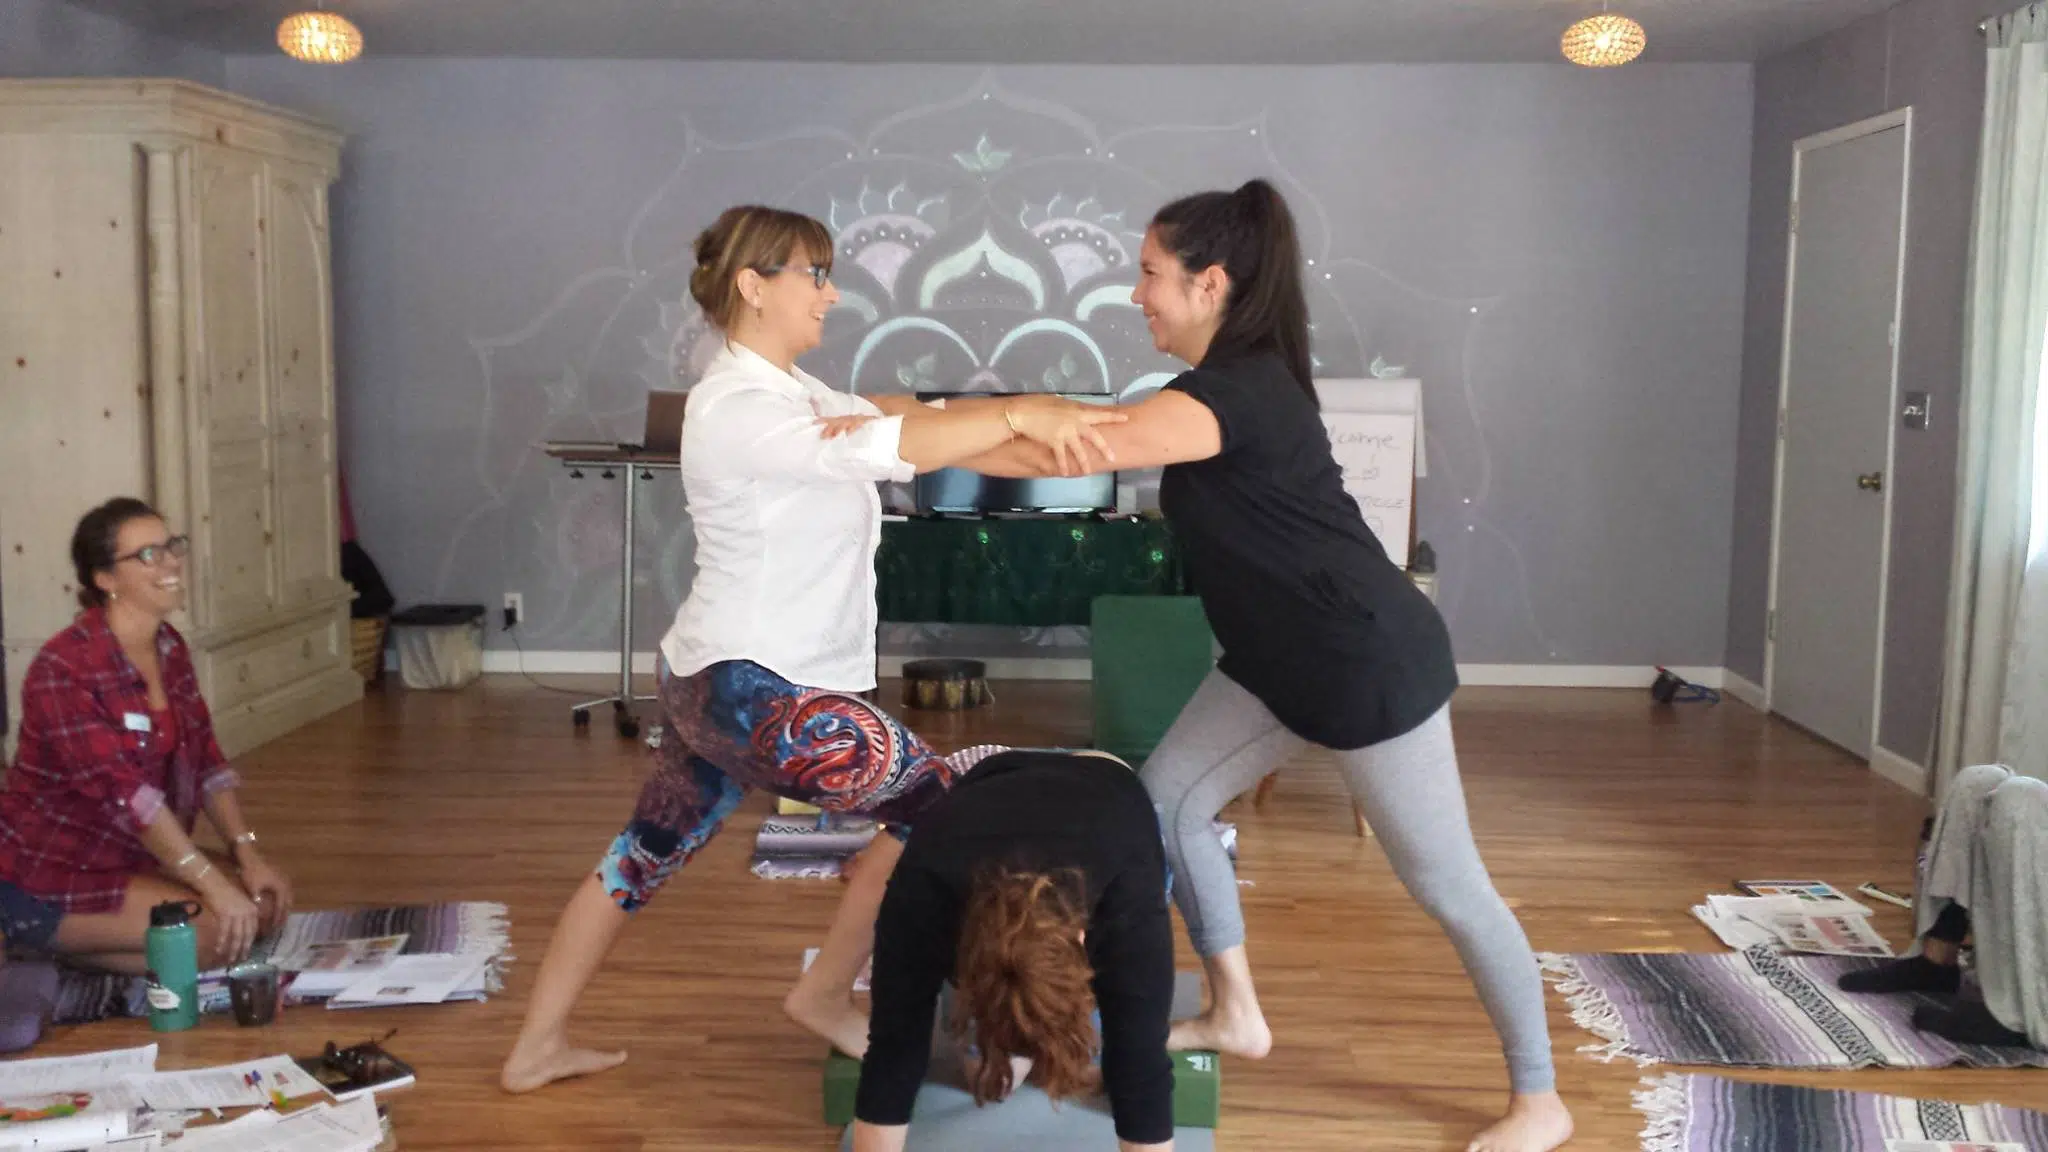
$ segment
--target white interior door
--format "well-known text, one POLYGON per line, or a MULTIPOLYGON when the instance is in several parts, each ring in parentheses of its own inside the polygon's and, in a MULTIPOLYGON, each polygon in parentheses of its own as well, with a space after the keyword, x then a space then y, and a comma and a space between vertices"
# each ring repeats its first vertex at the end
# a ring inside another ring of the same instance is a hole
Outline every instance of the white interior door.
POLYGON ((1867 760, 1873 751, 1880 680, 1890 496, 1888 486, 1896 389, 1896 344, 1907 192, 1910 116, 1904 112, 1799 143, 1796 156, 1779 433, 1778 476, 1767 689, 1772 711, 1867 760))

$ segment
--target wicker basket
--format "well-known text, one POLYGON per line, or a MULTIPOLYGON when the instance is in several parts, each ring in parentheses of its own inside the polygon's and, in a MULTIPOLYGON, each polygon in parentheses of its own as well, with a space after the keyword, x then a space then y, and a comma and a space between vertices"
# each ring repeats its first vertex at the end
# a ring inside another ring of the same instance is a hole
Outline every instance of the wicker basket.
POLYGON ((352 618, 351 623, 353 665, 358 674, 367 684, 381 680, 384 662, 383 658, 389 617, 352 618))

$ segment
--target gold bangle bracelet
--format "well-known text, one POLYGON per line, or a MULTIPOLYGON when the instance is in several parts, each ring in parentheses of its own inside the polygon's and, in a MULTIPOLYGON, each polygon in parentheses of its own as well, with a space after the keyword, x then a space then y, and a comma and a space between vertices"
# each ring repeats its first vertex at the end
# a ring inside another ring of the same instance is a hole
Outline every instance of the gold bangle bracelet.
POLYGON ((1013 436, 1021 433, 1014 420, 1012 405, 1006 403, 1002 409, 1003 414, 1006 425, 1013 436))

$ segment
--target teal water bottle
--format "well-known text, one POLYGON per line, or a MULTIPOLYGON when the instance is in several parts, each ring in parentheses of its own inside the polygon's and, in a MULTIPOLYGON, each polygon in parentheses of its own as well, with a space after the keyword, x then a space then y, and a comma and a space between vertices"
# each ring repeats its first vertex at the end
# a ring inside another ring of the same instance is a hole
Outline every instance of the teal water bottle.
POLYGON ((151 1027, 158 1032, 184 1031, 197 1026, 199 1019, 197 936, 190 919, 204 909, 194 902, 164 902, 153 907, 145 940, 146 963, 149 967, 147 993, 151 1027))

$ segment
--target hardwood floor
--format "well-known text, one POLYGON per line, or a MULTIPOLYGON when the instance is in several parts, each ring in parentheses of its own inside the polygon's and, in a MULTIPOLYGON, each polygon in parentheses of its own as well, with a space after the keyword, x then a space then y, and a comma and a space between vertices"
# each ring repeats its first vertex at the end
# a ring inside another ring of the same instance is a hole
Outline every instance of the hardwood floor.
MULTIPOLYGON (((622 1070, 514 1099, 494 1084, 559 906, 628 816, 648 755, 602 725, 573 733, 562 696, 515 677, 493 677, 457 695, 374 689, 363 703, 243 757, 246 810, 307 907, 465 899, 508 903, 517 956, 507 993, 489 1002, 347 1015, 300 1007, 261 1031, 211 1017, 198 1031, 161 1038, 163 1068, 190 1067, 379 1036, 419 1068, 419 1087, 390 1098, 401 1149, 643 1150, 831 1150, 838 1137, 818 1120, 820 1046, 780 1017, 779 1001, 838 898, 837 883, 757 880, 745 868, 768 797, 757 795, 636 920, 578 1014, 582 1042, 631 1049, 622 1070)), ((1541 951, 1718 950, 1686 908, 1741 874, 1817 875, 1848 888, 1868 879, 1905 889, 1924 803, 1800 733, 1734 703, 1656 710, 1642 692, 1466 689, 1454 712, 1474 827, 1495 880, 1541 951)), ((1265 1062, 1225 1061, 1222 1148, 1266 1150, 1454 1150, 1499 1110, 1507 1086, 1497 1043, 1448 943, 1395 882, 1374 840, 1358 838, 1335 769, 1309 758, 1286 769, 1265 811, 1234 804, 1252 956, 1277 1043, 1265 1062)), ((1088 725, 1086 684, 1003 684, 992 707, 973 714, 906 714, 933 743, 1085 744, 1088 725)), ((1641 1124, 1629 1097, 1642 1071, 1575 1053, 1593 1037, 1573 1026, 1554 992, 1549 1006, 1562 1090, 1580 1121, 1576 1149, 1635 1149, 1641 1124)), ((2048 1083, 2039 1073, 1775 1074, 1773 1078, 1822 1086, 2042 1106, 2048 1083)), ((147 1042, 147 1024, 126 1020, 73 1030, 44 1045, 38 1055, 147 1042)), ((1878 922, 1896 947, 1908 939, 1906 913, 1882 906, 1878 922)), ((558 681, 603 691, 600 678, 558 681)))

